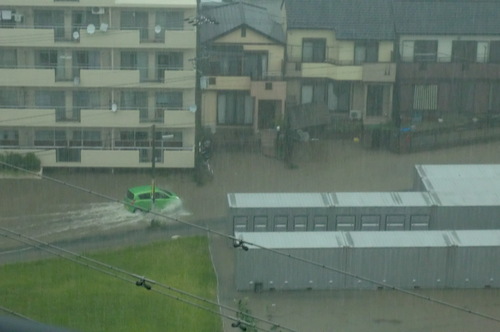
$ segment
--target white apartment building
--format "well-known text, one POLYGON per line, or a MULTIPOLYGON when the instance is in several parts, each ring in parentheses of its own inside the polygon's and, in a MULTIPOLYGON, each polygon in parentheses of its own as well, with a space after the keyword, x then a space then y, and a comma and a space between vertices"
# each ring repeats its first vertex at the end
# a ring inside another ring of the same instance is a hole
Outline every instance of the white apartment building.
POLYGON ((195 90, 196 28, 187 20, 196 15, 196 0, 0 0, 0 152, 33 152, 40 158, 43 167, 149 168, 154 154, 157 168, 194 168, 195 142, 195 90))

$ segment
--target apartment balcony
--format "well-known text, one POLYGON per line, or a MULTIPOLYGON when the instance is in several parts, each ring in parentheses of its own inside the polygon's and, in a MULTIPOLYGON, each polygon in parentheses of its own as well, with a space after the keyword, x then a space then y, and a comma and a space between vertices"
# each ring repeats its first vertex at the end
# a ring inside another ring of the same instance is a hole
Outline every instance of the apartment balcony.
POLYGON ((202 88, 209 90, 250 90, 251 86, 251 78, 248 76, 211 76, 206 78, 206 85, 202 88))
MULTIPOLYGON (((147 169, 151 168, 151 163, 141 161, 140 156, 140 151, 136 149, 96 149, 75 148, 74 151, 79 157, 77 161, 62 161, 57 159, 58 151, 55 149, 44 149, 44 153, 38 155, 44 168, 50 167, 91 168, 99 167, 106 168, 140 168, 147 169)), ((163 168, 190 168, 194 167, 194 147, 181 148, 163 151, 163 162, 156 162, 155 166, 160 169, 163 168)), ((12 152, 24 153, 28 150, 20 149, 18 150, 8 150, 12 152)))
POLYGON ((351 81, 361 81, 363 76, 363 68, 361 65, 357 66, 351 65, 338 65, 326 62, 316 63, 306 63, 294 62, 292 63, 287 63, 286 68, 287 77, 308 78, 316 78, 351 81))
POLYGON ((28 46, 31 47, 51 47, 55 46, 55 34, 53 29, 43 29, 25 28, 1 29, 0 27, 0 47, 24 47, 28 46))
POLYGON ((473 79, 496 80, 500 79, 500 64, 478 63, 458 63, 428 62, 422 62, 418 63, 398 63, 398 78, 404 80, 412 80, 410 81, 436 79, 434 80, 447 79, 473 79))
POLYGON ((162 83, 162 87, 167 88, 179 89, 184 89, 195 88, 196 80, 196 74, 194 70, 166 70, 164 73, 164 78, 162 83))
POLYGON ((141 82, 140 78, 140 74, 139 70, 122 70, 118 69, 114 70, 102 69, 98 69, 94 70, 81 70, 78 84, 83 87, 102 87, 125 86, 132 86, 137 85, 141 82))
POLYGON ((54 86, 56 80, 55 77, 55 69, 43 69, 21 68, 2 68, 0 71, 0 86, 21 87, 41 87, 54 86))

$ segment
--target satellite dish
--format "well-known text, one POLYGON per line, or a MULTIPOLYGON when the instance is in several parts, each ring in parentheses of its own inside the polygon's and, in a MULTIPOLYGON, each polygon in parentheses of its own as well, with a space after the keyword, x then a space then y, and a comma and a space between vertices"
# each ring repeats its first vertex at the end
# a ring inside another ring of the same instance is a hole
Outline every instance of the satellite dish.
POLYGON ((95 33, 96 29, 95 25, 93 24, 89 24, 87 27, 86 32, 87 30, 87 33, 91 35, 95 33))
POLYGON ((154 28, 155 33, 158 34, 160 33, 162 29, 160 25, 156 25, 154 28))
POLYGON ((196 105, 193 105, 189 106, 189 111, 193 113, 195 113, 197 111, 197 107, 196 105))
POLYGON ((79 32, 78 31, 74 31, 72 35, 72 36, 74 40, 78 40, 80 36, 79 32))
POLYGON ((113 103, 111 106, 111 110, 112 112, 116 112, 118 108, 116 103, 113 103))

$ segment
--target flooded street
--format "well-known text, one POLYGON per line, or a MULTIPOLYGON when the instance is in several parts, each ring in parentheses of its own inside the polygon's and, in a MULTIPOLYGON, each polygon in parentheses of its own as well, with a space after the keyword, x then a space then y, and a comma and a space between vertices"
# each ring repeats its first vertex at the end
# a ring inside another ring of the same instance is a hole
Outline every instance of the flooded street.
MULTIPOLYGON (((226 195, 230 192, 311 192, 352 191, 389 191, 410 190, 413 179, 413 168, 415 164, 476 163, 500 163, 500 143, 491 143, 403 155, 396 154, 386 151, 366 150, 357 143, 347 141, 320 141, 303 143, 295 147, 294 162, 298 168, 286 168, 282 161, 264 156, 258 151, 216 151, 212 164, 215 172, 214 180, 202 186, 195 184, 190 170, 169 170, 157 173, 156 180, 157 186, 176 192, 182 198, 183 206, 178 208, 161 212, 165 224, 177 224, 176 219, 190 223, 223 222, 227 208, 226 195)), ((121 203, 127 188, 152 183, 149 170, 135 171, 69 171, 44 171, 44 179, 19 178, 15 179, 0 179, 1 216, 0 225, 11 230, 46 241, 76 238, 147 227, 151 225, 152 216, 147 214, 133 214, 126 211, 121 203)))

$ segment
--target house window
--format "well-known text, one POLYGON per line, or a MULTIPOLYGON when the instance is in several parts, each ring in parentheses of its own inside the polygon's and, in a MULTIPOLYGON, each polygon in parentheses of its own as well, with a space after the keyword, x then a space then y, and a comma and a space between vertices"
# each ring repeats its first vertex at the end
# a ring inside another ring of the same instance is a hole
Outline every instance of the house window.
POLYGON ((268 57, 267 53, 257 52, 247 52, 244 54, 243 73, 244 76, 249 76, 255 80, 262 79, 267 75, 267 71, 268 57))
POLYGON ((311 82, 309 83, 303 83, 301 90, 301 104, 318 103, 326 103, 326 86, 324 82, 311 82))
POLYGON ((0 68, 15 68, 17 65, 17 50, 15 49, 0 49, 0 68))
POLYGON ((325 52, 326 54, 326 39, 304 39, 302 46, 302 62, 324 62, 326 57, 325 52))
POLYGON ((65 36, 64 25, 64 11, 60 10, 34 10, 34 25, 35 29, 48 29, 46 28, 54 29, 55 40, 64 40, 65 36))
POLYGON ((120 30, 140 30, 140 40, 143 41, 148 39, 148 13, 144 11, 122 11, 120 19, 120 30))
POLYGON ((156 57, 157 61, 157 80, 163 81, 165 77, 165 70, 183 70, 183 52, 161 52, 163 53, 158 53, 156 57))
POLYGON ((464 62, 473 63, 477 61, 477 41, 453 41, 452 46, 452 62, 464 62))
POLYGON ((471 81, 462 81, 460 82, 456 82, 452 85, 451 94, 451 104, 452 108, 458 113, 474 113, 475 83, 471 81))
POLYGON ((492 63, 500 63, 500 41, 493 41, 490 43, 489 58, 489 62, 492 63))
POLYGON ((412 116, 414 121, 421 122, 424 118, 437 111, 438 87, 437 85, 415 85, 414 89, 413 102, 413 114, 412 116))
POLYGON ((368 85, 367 92, 367 98, 366 102, 367 106, 366 111, 367 116, 381 116, 383 113, 383 109, 384 85, 368 85))
POLYGON ((438 44, 437 40, 418 40, 414 42, 414 62, 437 62, 437 48, 438 44))
POLYGON ((500 114, 500 83, 492 83, 490 86, 489 111, 494 113, 496 114, 500 114))
POLYGON ((253 122, 253 98, 245 91, 226 91, 224 92, 219 92, 217 100, 217 120, 219 125, 251 125, 253 122))
POLYGON ((367 62, 373 63, 378 61, 378 42, 372 41, 359 41, 355 43, 354 56, 354 63, 357 65, 367 62))
POLYGON ((350 108, 350 97, 351 85, 349 82, 335 81, 328 83, 328 102, 327 102, 329 110, 334 112, 345 113, 349 112, 350 108))
POLYGON ((144 52, 135 52, 125 51, 121 53, 121 64, 120 69, 139 70, 140 76, 140 80, 143 81, 147 80, 148 76, 148 54, 144 52))
POLYGON ((242 74, 242 70, 243 48, 240 46, 217 46, 212 49, 210 53, 209 68, 208 75, 221 76, 239 76, 242 74))

